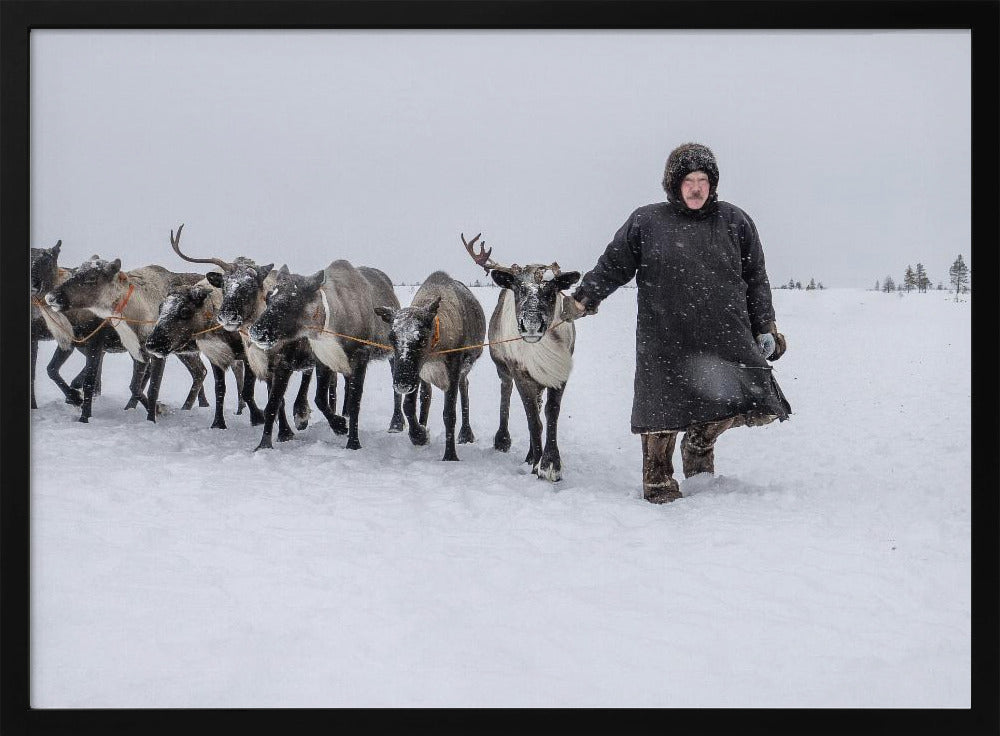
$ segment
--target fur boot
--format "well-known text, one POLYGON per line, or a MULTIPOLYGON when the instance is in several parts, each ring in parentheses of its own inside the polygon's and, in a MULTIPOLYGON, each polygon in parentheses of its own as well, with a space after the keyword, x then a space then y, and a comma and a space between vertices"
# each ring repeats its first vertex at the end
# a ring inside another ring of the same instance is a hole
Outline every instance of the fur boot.
POLYGON ((677 435, 675 431, 647 433, 641 434, 643 457, 643 498, 652 503, 667 503, 682 497, 677 480, 673 478, 673 464, 672 459, 677 435))
POLYGON ((714 448, 715 442, 722 433, 736 424, 736 416, 724 420, 689 426, 681 441, 682 466, 685 477, 690 477, 697 474, 704 473, 714 474, 714 448))

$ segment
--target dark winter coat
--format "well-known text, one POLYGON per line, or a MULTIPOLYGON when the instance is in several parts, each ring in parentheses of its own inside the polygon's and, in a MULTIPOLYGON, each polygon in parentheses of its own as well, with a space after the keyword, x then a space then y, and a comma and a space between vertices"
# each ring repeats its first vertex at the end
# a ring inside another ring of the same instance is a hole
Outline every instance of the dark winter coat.
POLYGON ((756 342, 755 335, 774 330, 774 313, 761 244, 753 221, 738 207, 718 200, 714 191, 701 209, 692 211, 680 200, 639 207, 620 228, 594 268, 584 276, 573 296, 591 309, 635 275, 638 288, 634 398, 631 422, 633 433, 685 429, 691 424, 742 416, 751 424, 772 415, 784 421, 791 410, 756 342))

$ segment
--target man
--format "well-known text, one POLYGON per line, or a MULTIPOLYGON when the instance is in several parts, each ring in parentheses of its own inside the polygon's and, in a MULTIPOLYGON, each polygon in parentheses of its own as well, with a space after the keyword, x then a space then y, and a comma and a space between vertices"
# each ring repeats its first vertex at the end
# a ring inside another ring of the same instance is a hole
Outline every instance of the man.
POLYGON ((721 433, 734 426, 757 426, 788 418, 791 409, 775 380, 766 359, 777 360, 785 350, 785 338, 777 332, 762 248, 754 223, 740 208, 717 199, 719 172, 713 152, 702 144, 686 143, 669 154, 662 183, 668 202, 646 205, 633 212, 573 294, 578 312, 594 314, 602 300, 635 276, 639 290, 632 432, 641 435, 643 455, 643 495, 648 502, 663 503, 682 497, 677 480, 673 478, 673 453, 678 432, 685 432, 680 444, 684 476, 714 472, 714 443, 721 433))

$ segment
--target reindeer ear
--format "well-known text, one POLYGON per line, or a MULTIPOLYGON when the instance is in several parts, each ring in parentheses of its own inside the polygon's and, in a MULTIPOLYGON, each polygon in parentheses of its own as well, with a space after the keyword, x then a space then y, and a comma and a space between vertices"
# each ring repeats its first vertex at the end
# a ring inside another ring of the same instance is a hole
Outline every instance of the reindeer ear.
POLYGON ((257 277, 259 282, 262 283, 267 276, 272 270, 274 266, 274 263, 259 267, 257 270, 257 277))
POLYGON ((206 273, 206 278, 211 285, 217 288, 222 289, 224 281, 223 278, 223 274, 215 271, 206 273))
POLYGON ((552 281, 555 282, 559 290, 562 290, 566 289, 578 281, 581 275, 578 271, 572 271, 570 272, 563 272, 553 278, 552 281))
POLYGON ((427 305, 426 309, 430 314, 432 316, 436 315, 438 311, 442 297, 439 294, 431 303, 427 305))
POLYGON ((317 290, 325 283, 326 277, 326 270, 320 270, 308 278, 306 282, 306 287, 310 290, 317 290))
MULTIPOLYGON (((106 269, 109 274, 113 275, 120 272, 121 266, 121 262, 120 258, 117 258, 107 264, 106 269)), ((122 274, 121 278, 125 278, 124 274, 122 274)))
POLYGON ((61 239, 50 249, 50 253, 54 256, 58 256, 61 248, 61 239))
POLYGON ((391 308, 383 306, 375 306, 374 309, 375 313, 384 321, 390 324, 393 322, 394 312, 391 308))
POLYGON ((496 284, 504 288, 513 288, 513 285, 516 279, 513 275, 505 271, 494 270, 490 270, 490 275, 496 284))
POLYGON ((288 269, 287 264, 283 264, 277 271, 277 275, 288 275, 290 274, 290 270, 288 269))

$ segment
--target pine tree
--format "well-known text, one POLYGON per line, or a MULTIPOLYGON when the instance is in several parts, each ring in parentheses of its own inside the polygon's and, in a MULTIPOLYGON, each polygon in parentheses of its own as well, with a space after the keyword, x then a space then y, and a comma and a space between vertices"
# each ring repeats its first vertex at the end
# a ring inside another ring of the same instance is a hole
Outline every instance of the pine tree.
POLYGON ((797 281, 795 283, 795 288, 800 290, 803 288, 801 282, 797 281))
POLYGON ((806 287, 806 290, 815 290, 816 288, 816 284, 814 278, 811 278, 809 283, 806 287))
POLYGON ((822 290, 825 288, 822 282, 817 282, 817 288, 821 290, 822 290))
POLYGON ((908 265, 905 272, 902 284, 902 288, 908 293, 914 288, 916 287, 916 276, 912 267, 908 265))
POLYGON ((876 278, 874 289, 876 292, 880 291, 880 281, 876 278))
POLYGON ((795 287, 795 283, 794 279, 790 279, 787 286, 788 289, 794 289, 795 287))
POLYGON ((925 267, 921 263, 917 263, 915 274, 916 280, 916 285, 919 292, 926 292, 931 283, 927 275, 925 267))
POLYGON ((950 268, 949 273, 950 284, 955 288, 955 300, 958 301, 959 293, 963 291, 963 286, 969 282, 969 270, 960 253, 957 258, 950 268))
POLYGON ((887 293, 895 291, 896 287, 894 282, 891 276, 887 276, 884 281, 883 290, 887 293))

